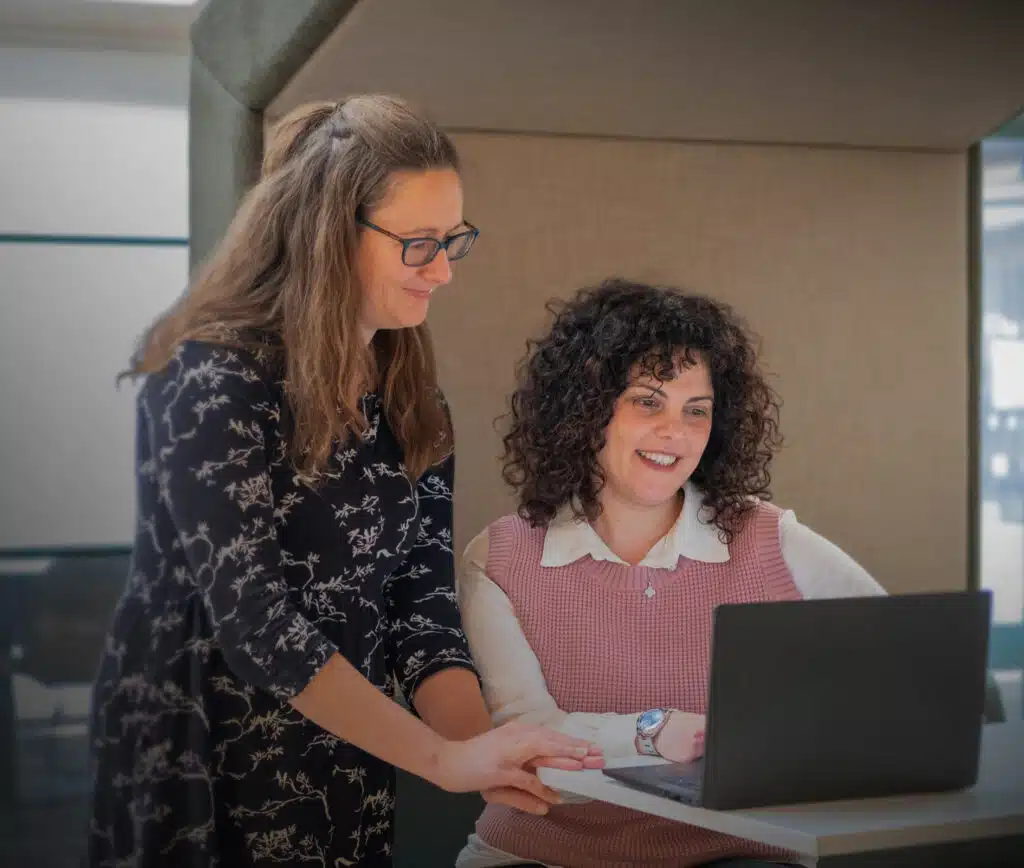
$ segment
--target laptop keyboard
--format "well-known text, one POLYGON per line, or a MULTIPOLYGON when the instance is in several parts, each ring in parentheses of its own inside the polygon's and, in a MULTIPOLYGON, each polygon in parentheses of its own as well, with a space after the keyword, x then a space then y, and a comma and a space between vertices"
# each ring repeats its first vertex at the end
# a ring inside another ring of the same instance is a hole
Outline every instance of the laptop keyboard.
POLYGON ((681 800, 692 803, 698 801, 700 796, 703 776, 704 762, 703 757, 693 763, 687 765, 686 772, 681 774, 671 766, 665 766, 663 775, 658 774, 658 782, 667 791, 681 800))

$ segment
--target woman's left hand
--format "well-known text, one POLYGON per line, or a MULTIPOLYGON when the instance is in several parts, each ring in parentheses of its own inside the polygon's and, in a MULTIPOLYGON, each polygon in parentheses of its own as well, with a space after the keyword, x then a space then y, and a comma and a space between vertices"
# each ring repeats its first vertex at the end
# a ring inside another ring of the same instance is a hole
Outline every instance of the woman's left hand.
POLYGON ((673 710, 663 729, 655 738, 655 746, 661 756, 673 762, 688 763, 703 755, 706 723, 704 715, 673 710))

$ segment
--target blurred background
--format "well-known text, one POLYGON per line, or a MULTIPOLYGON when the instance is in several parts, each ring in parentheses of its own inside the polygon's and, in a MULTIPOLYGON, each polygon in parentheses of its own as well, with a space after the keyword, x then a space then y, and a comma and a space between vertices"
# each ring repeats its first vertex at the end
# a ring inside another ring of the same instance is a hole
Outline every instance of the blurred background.
POLYGON ((0 0, 0 865, 71 866, 82 840, 88 777, 86 731, 90 685, 109 617, 129 571, 134 517, 134 385, 115 386, 139 332, 186 287, 190 269, 212 245, 252 172, 261 129, 299 102, 367 90, 393 91, 423 105, 453 132, 466 161, 467 216, 483 229, 480 246, 430 312, 461 448, 456 536, 459 547, 510 504, 497 472, 493 419, 501 411, 524 340, 544 323, 543 301, 612 274, 676 283, 731 300, 765 338, 767 358, 785 402, 776 499, 860 559, 891 592, 964 587, 989 587, 995 596, 991 667, 1006 718, 1024 711, 1024 119, 1024 36, 1019 3, 853 3, 603 2, 452 3, 447 0, 362 0, 348 3, 139 0, 0 0))

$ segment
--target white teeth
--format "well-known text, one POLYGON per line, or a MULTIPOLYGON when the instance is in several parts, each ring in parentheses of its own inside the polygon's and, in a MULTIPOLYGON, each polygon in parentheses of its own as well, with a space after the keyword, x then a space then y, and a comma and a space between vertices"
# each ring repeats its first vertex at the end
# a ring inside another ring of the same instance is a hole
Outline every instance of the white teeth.
POLYGON ((678 457, 662 453, 641 451, 638 450, 638 454, 647 459, 663 466, 671 466, 675 464, 678 459, 678 457))

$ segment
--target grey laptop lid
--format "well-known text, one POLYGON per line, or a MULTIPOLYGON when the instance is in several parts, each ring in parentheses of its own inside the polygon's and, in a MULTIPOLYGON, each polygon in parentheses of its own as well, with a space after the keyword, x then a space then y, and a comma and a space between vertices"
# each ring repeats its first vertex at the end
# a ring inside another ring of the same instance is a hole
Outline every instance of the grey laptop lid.
POLYGON ((991 603, 991 594, 981 591, 726 605, 717 608, 714 618, 705 759, 701 803, 708 808, 726 809, 967 788, 976 781, 982 728, 991 603))

